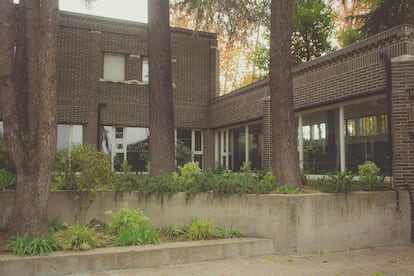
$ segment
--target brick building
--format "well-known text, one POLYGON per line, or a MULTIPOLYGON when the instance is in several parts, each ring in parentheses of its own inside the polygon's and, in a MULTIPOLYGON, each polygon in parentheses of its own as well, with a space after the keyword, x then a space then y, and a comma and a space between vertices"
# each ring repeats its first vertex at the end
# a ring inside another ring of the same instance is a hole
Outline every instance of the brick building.
MULTIPOLYGON (((357 170, 357 166, 368 160, 374 161, 386 175, 392 175, 394 185, 402 187, 414 180, 414 26, 402 25, 315 60, 293 68, 294 100, 298 127, 300 166, 310 174, 319 174, 336 170, 357 170)), ((144 170, 145 162, 142 157, 149 140, 148 119, 148 80, 147 33, 145 24, 72 13, 62 12, 60 19, 58 59, 58 150, 63 149, 74 143, 88 143, 112 155, 116 161, 127 160, 136 171, 144 170)), ((267 169, 272 165, 269 94, 268 80, 263 80, 220 97, 218 87, 218 63, 217 38, 215 34, 172 28, 172 59, 176 138, 192 149, 194 160, 199 162, 205 168, 220 164, 236 171, 248 159, 254 168, 267 169)))

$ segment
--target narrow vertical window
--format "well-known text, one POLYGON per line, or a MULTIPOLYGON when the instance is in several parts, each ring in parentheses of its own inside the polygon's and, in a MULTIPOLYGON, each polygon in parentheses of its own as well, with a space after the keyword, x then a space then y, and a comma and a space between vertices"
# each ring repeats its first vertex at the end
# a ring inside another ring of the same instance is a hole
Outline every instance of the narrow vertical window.
POLYGON ((142 74, 141 78, 142 82, 148 83, 149 81, 149 68, 148 59, 147 57, 143 57, 142 60, 142 74))

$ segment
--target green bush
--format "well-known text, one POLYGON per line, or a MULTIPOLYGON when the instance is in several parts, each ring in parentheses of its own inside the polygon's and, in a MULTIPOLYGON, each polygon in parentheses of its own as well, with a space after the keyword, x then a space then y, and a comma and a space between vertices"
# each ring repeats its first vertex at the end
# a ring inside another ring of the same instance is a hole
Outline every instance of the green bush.
POLYGON ((385 177, 382 175, 380 175, 380 170, 376 165, 376 164, 370 161, 367 161, 363 164, 358 166, 359 174, 359 179, 358 183, 359 185, 359 189, 366 191, 381 190, 387 190, 391 187, 386 183, 385 182, 385 177))
POLYGON ((14 255, 20 256, 29 255, 33 256, 34 255, 39 255, 41 256, 46 255, 54 251, 59 250, 59 246, 55 239, 51 237, 47 239, 41 236, 36 237, 32 240, 29 239, 27 235, 22 236, 16 235, 9 239, 7 246, 12 250, 14 255))
POLYGON ((280 185, 282 186, 278 186, 275 190, 275 192, 285 194, 294 194, 296 190, 296 187, 292 186, 284 185, 280 185))
POLYGON ((185 239, 186 236, 188 231, 188 225, 183 225, 182 227, 171 225, 166 229, 165 233, 168 238, 172 240, 180 240, 185 239))
POLYGON ((124 228, 134 229, 135 228, 149 228, 149 218, 140 210, 132 210, 127 207, 122 207, 118 212, 114 214, 110 211, 105 212, 113 217, 109 224, 109 230, 111 234, 117 236, 121 229, 124 228))
POLYGON ((49 227, 51 233, 54 233, 58 231, 63 229, 63 227, 62 222, 61 224, 58 218, 59 217, 55 217, 53 218, 52 219, 48 221, 49 227))
POLYGON ((232 224, 228 230, 226 227, 217 227, 217 229, 218 237, 226 239, 234 238, 238 238, 243 236, 243 235, 239 230, 233 229, 233 225, 232 224))
POLYGON ((183 166, 187 163, 191 162, 192 156, 192 152, 190 148, 184 145, 184 143, 180 141, 177 141, 175 149, 175 154, 177 167, 183 166))
POLYGON ((188 228, 188 232, 187 235, 190 240, 204 240, 209 239, 214 237, 214 226, 212 221, 207 219, 193 219, 190 224, 188 228))
POLYGON ((144 244, 154 244, 159 243, 159 232, 156 228, 148 227, 139 227, 135 228, 129 227, 121 227, 118 233, 116 244, 119 246, 141 245, 144 244))
POLYGON ((77 222, 75 224, 68 227, 64 230, 59 231, 55 233, 55 236, 64 250, 72 250, 76 251, 92 249, 102 245, 101 238, 99 234, 95 230, 95 228, 92 228, 86 225, 83 225, 77 222))
POLYGON ((329 173, 316 181, 315 182, 316 187, 322 192, 333 193, 347 193, 356 190, 357 184, 355 180, 355 175, 350 172, 337 172, 335 173, 329 173))
POLYGON ((90 145, 84 144, 86 145, 76 145, 72 147, 70 151, 65 150, 58 153, 54 171, 55 179, 58 183, 58 188, 64 190, 85 190, 104 189, 112 186, 116 174, 113 171, 110 156, 102 152, 99 152, 90 145))

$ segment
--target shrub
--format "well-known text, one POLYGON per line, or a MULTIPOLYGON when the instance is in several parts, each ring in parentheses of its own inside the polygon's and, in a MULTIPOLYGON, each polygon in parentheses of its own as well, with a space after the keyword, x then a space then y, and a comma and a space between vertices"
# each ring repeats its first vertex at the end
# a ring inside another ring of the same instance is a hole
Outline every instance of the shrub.
POLYGON ((121 227, 118 233, 117 242, 116 242, 118 246, 128 246, 133 245, 150 244, 154 244, 159 243, 159 232, 156 228, 148 227, 139 227, 135 228, 129 227, 121 227))
POLYGON ((296 187, 294 187, 286 185, 280 185, 282 186, 278 186, 275 191, 279 193, 286 194, 294 194, 296 190, 296 187))
POLYGON ((178 166, 178 173, 173 173, 173 179, 181 186, 182 190, 185 190, 194 185, 198 175, 202 172, 199 166, 198 162, 190 162, 188 163, 187 163, 183 166, 178 166))
POLYGON ((12 253, 19 256, 28 255, 39 255, 41 256, 46 255, 54 251, 59 250, 59 245, 53 237, 50 237, 47 239, 41 236, 35 237, 31 242, 27 235, 21 236, 17 235, 8 240, 7 246, 14 252, 12 253))
POLYGON ((363 164, 358 166, 359 174, 359 180, 358 182, 361 190, 369 191, 374 190, 385 190, 389 189, 389 185, 385 182, 385 177, 382 175, 380 175, 380 170, 376 165, 376 164, 370 161, 367 161, 363 164))
POLYGON ((76 145, 72 147, 70 151, 65 150, 58 153, 54 171, 55 179, 58 183, 58 188, 65 190, 87 190, 102 189, 112 185, 115 178, 115 174, 112 169, 112 165, 110 156, 102 152, 99 152, 90 145, 84 144, 86 145, 76 145))
POLYGON ((172 225, 171 225, 166 229, 165 233, 168 238, 174 240, 180 240, 185 238, 187 234, 188 230, 188 225, 183 225, 183 227, 176 226, 172 225))
POLYGON ((111 234, 117 236, 121 229, 124 228, 134 229, 135 228, 144 228, 149 227, 149 218, 140 210, 132 210, 127 207, 123 207, 117 212, 119 213, 114 214, 110 211, 105 212, 113 217, 109 225, 109 230, 111 234))
POLYGON ((356 181, 354 180, 355 176, 350 172, 339 172, 335 173, 329 173, 318 180, 315 183, 318 189, 323 192, 332 193, 345 193, 350 192, 356 189, 356 181))
POLYGON ((267 172, 262 176, 260 180, 254 187, 254 192, 257 194, 265 194, 269 193, 273 191, 277 188, 277 179, 273 172, 269 171, 270 172, 267 172))
POLYGON ((75 251, 92 249, 97 247, 101 245, 100 238, 101 238, 94 228, 90 228, 89 226, 80 224, 81 223, 77 222, 75 224, 68 227, 64 230, 58 231, 55 235, 64 250, 75 250, 75 251))
POLYGON ((61 224, 58 218, 59 217, 55 217, 53 218, 52 219, 48 221, 49 227, 51 233, 54 233, 58 231, 63 229, 63 227, 62 222, 61 224))
POLYGON ((218 237, 227 239, 234 238, 238 238, 243 236, 243 235, 239 230, 233 229, 233 225, 232 224, 228 230, 226 227, 217 227, 217 229, 218 237))
POLYGON ((211 220, 203 219, 193 219, 190 224, 188 228, 188 232, 187 235, 190 240, 205 240, 214 237, 214 228, 213 223, 211 220))
POLYGON ((181 141, 177 141, 175 149, 176 163, 178 167, 180 166, 184 166, 186 163, 191 162, 192 152, 190 148, 184 145, 185 144, 181 141))

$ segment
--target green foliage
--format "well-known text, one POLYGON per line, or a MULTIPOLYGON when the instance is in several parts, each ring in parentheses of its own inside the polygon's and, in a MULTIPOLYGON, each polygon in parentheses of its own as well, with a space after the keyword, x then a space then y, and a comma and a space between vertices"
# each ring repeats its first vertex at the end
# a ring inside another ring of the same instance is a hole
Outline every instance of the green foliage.
POLYGON ((277 178, 272 171, 267 171, 263 176, 258 179, 259 181, 253 188, 254 193, 261 194, 265 194, 270 193, 276 189, 277 185, 277 178))
MULTIPOLYGON (((333 13, 332 9, 321 0, 295 0, 293 4, 292 29, 293 27, 291 53, 292 51, 292 63, 299 64, 316 58, 333 50, 329 40, 334 28, 333 13)), ((265 41, 256 48, 251 61, 258 70, 259 78, 268 77, 269 73, 270 57, 269 45, 270 37, 270 20, 266 18, 266 30, 264 35, 265 41)))
POLYGON ((121 227, 118 233, 116 244, 119 246, 142 245, 140 244, 154 244, 159 243, 159 233, 157 229, 150 227, 139 227, 135 228, 129 227, 121 227))
POLYGON ((333 17, 333 13, 330 7, 322 0, 295 0, 293 6, 293 18, 292 50, 293 64, 299 64, 314 59, 332 50, 329 39, 334 27, 333 17))
POLYGON ((385 177, 382 175, 380 175, 380 170, 376 165, 376 164, 371 161, 367 161, 363 164, 358 166, 359 174, 359 189, 367 191, 378 190, 387 190, 391 187, 386 183, 385 182, 385 177))
POLYGON ((212 221, 207 219, 193 219, 190 224, 188 228, 188 232, 187 235, 190 240, 205 240, 214 237, 214 226, 212 221))
POLYGON ((48 221, 49 227, 51 233, 54 233, 58 231, 63 229, 63 227, 62 222, 61 224, 58 218, 59 217, 55 217, 53 218, 52 219, 48 221))
POLYGON ((135 228, 144 228, 149 227, 149 218, 140 210, 132 210, 127 207, 124 207, 119 209, 118 213, 113 214, 112 211, 105 212, 112 217, 112 219, 109 224, 109 230, 111 234, 117 236, 121 229, 124 228, 134 229, 135 228))
POLYGON ((361 40, 367 37, 366 36, 365 34, 360 31, 362 30, 352 28, 348 28, 338 34, 338 39, 342 47, 344 47, 361 40))
POLYGON ((135 173, 131 171, 131 167, 125 159, 123 163, 121 166, 121 173, 118 175, 116 180, 114 184, 114 187, 116 191, 129 192, 137 189, 139 185, 140 177, 135 173))
POLYGON ((3 135, 4 134, 0 133, 0 169, 4 169, 8 172, 12 174, 15 172, 14 167, 9 155, 7 149, 6 145, 4 141, 3 135))
POLYGON ((316 186, 320 191, 330 193, 347 193, 355 190, 357 182, 354 180, 355 176, 350 172, 338 172, 336 173, 329 173, 318 180, 315 183, 316 186))
POLYGON ((48 254, 54 251, 59 250, 59 246, 55 239, 51 237, 47 239, 41 236, 37 237, 30 241, 27 235, 21 236, 17 235, 10 238, 7 244, 8 247, 12 250, 15 255, 19 256, 30 255, 30 256, 37 255, 43 256, 48 254))
POLYGON ((54 171, 55 179, 58 183, 58 188, 64 190, 89 190, 104 189, 111 186, 115 178, 115 174, 113 171, 110 156, 102 152, 99 152, 90 145, 73 145, 70 151, 65 150, 58 153, 54 171))
POLYGON ((5 169, 0 169, 0 191, 4 191, 12 189, 14 189, 16 181, 16 177, 15 176, 5 169))
POLYGON ((184 143, 180 141, 177 141, 176 145, 175 150, 176 163, 178 167, 183 166, 187 163, 192 161, 191 160, 192 156, 192 152, 190 148, 184 145, 184 143))
POLYGON ((201 170, 199 166, 198 162, 189 162, 191 163, 187 163, 183 166, 178 166, 178 173, 173 173, 173 178, 182 188, 184 190, 188 187, 192 186, 196 180, 197 176, 201 174, 201 170))
POLYGON ((396 26, 403 24, 414 24, 414 1, 410 0, 376 0, 376 4, 372 10, 367 14, 365 23, 362 27, 362 32, 368 37, 376 34, 396 26))
POLYGON ((296 187, 294 187, 286 185, 281 185, 276 188, 275 192, 285 194, 294 194, 296 190, 296 187))
POLYGON ((172 240, 180 240, 185 239, 186 236, 188 231, 188 225, 183 225, 182 227, 171 225, 166 229, 165 233, 168 238, 172 240))
POLYGON ((64 250, 73 250, 75 251, 92 249, 97 247, 101 245, 100 238, 99 234, 95 230, 95 229, 90 227, 86 225, 83 225, 77 222, 75 224, 68 227, 64 230, 59 231, 55 233, 55 236, 64 250))
POLYGON ((226 227, 217 227, 217 229, 218 237, 226 239, 234 238, 238 238, 243 236, 243 235, 239 230, 233 229, 233 225, 232 224, 228 230, 226 227))

